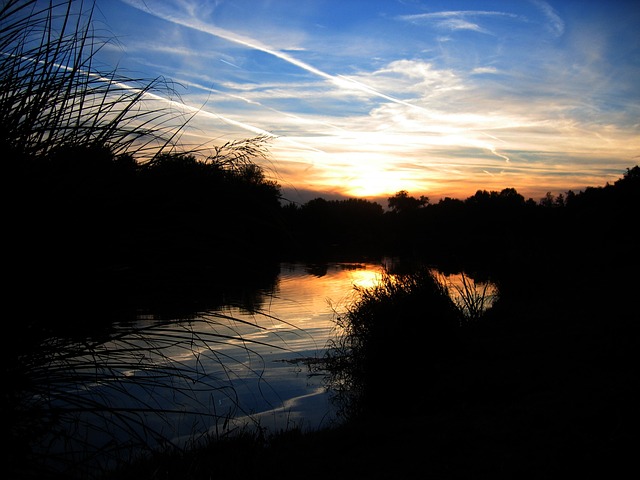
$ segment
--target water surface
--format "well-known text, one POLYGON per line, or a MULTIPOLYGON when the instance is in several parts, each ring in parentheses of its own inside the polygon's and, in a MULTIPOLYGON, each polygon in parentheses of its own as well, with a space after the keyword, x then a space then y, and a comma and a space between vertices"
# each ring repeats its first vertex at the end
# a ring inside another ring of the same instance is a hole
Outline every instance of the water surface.
MULTIPOLYGON (((95 454, 95 459, 134 453, 134 446, 185 445, 210 436, 218 438, 248 428, 261 428, 268 434, 291 428, 316 429, 331 425, 337 420, 321 375, 312 375, 307 365, 323 357, 328 342, 335 334, 335 315, 350 303, 355 293, 354 286, 373 286, 382 272, 382 265, 370 263, 337 263, 322 265, 282 263, 276 281, 260 291, 250 292, 248 303, 235 295, 214 307, 173 318, 144 310, 133 320, 115 321, 108 339, 80 339, 64 346, 77 354, 54 354, 46 368, 55 393, 48 398, 58 418, 55 434, 44 439, 40 447, 63 465, 71 461, 78 463, 95 454)), ((52 345, 62 340, 51 339, 52 345)))
MULTIPOLYGON (((308 368, 324 356, 329 341, 337 335, 335 320, 357 297, 356 287, 372 287, 379 281, 388 263, 281 264, 276 279, 241 295, 217 291, 215 306, 176 316, 159 315, 147 310, 139 312, 134 320, 115 321, 107 339, 80 339, 64 347, 78 354, 54 354, 45 369, 54 394, 45 399, 58 415, 55 434, 45 438, 40 448, 56 455, 61 465, 71 461, 78 464, 93 456, 91 461, 105 464, 136 451, 135 446, 153 447, 171 444, 182 446, 210 437, 219 438, 250 428, 260 428, 267 434, 293 428, 316 429, 334 425, 338 419, 322 374, 313 372, 308 368)), ((461 275, 450 275, 441 279, 454 287, 461 285, 461 275)))

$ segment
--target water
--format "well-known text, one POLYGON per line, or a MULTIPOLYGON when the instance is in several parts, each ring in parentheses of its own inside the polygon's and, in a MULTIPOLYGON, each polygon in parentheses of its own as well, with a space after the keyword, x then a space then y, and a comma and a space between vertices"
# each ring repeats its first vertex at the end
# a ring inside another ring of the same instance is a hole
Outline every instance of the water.
MULTIPOLYGON (((247 316, 241 309, 233 308, 229 313, 233 317, 256 322, 267 328, 253 334, 249 333, 245 338, 253 339, 255 335, 266 344, 256 346, 255 351, 260 357, 259 369, 265 384, 259 396, 245 395, 240 403, 253 412, 251 419, 256 420, 270 431, 276 431, 292 427, 314 429, 329 425, 336 419, 321 375, 309 375, 308 363, 321 358, 326 350, 327 342, 336 335, 334 319, 337 312, 342 312, 355 296, 354 286, 365 287, 375 285, 382 272, 382 266, 375 264, 357 264, 343 263, 312 267, 299 264, 282 264, 277 290, 268 296, 261 312, 269 317, 260 314, 247 316)), ((237 419, 242 422, 250 419, 245 416, 237 419)))
MULTIPOLYGON (((187 446, 209 437, 220 438, 249 428, 271 433, 293 428, 308 430, 330 426, 339 420, 320 372, 309 370, 325 353, 328 343, 336 334, 335 316, 351 304, 357 294, 354 287, 370 287, 377 283, 383 272, 383 263, 337 263, 318 265, 282 263, 276 278, 244 295, 232 294, 224 301, 216 301, 214 306, 172 318, 148 312, 139 313, 134 321, 115 322, 109 337, 97 339, 87 339, 66 345, 64 351, 77 351, 74 355, 55 356, 45 369, 53 392, 48 398, 63 432, 46 438, 40 446, 61 470, 88 461, 108 466, 137 452, 137 446, 152 447, 167 445, 187 446)), ((460 274, 441 278, 449 284, 458 287, 462 284, 460 274)))
POLYGON ((313 373, 308 366, 323 357, 328 341, 336 335, 334 318, 355 298, 354 286, 366 287, 375 284, 382 272, 382 265, 370 263, 337 263, 317 266, 283 263, 276 281, 250 293, 248 302, 231 295, 229 302, 176 318, 155 315, 151 312, 140 313, 134 321, 115 322, 108 338, 87 339, 65 345, 65 349, 77 352, 71 355, 55 356, 47 366, 47 381, 53 385, 54 394, 46 399, 58 416, 59 434, 44 438, 41 447, 60 471, 73 464, 75 468, 88 460, 104 466, 137 452, 136 446, 188 445, 211 436, 218 438, 249 428, 259 428, 268 434, 291 428, 316 429, 332 425, 337 419, 321 374, 313 373))

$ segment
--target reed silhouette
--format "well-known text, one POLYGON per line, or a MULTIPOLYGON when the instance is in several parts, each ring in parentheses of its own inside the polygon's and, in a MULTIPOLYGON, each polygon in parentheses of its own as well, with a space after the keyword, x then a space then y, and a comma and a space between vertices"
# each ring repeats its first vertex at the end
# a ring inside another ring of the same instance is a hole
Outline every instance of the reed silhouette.
MULTIPOLYGON (((4 287, 11 313, 1 345, 3 374, 2 416, 10 438, 3 451, 12 478, 50 475, 35 455, 34 444, 57 435, 56 420, 67 415, 97 412, 102 420, 131 429, 131 439, 165 441, 161 431, 146 429, 140 418, 159 409, 151 402, 136 410, 119 409, 69 391, 70 381, 102 382, 105 388, 123 389, 123 372, 143 367, 150 372, 141 386, 151 393, 170 377, 174 395, 192 395, 189 365, 167 363, 166 345, 180 346, 186 354, 216 356, 218 342, 245 340, 228 333, 201 334, 194 326, 192 313, 213 301, 197 293, 216 291, 216 281, 231 283, 229 265, 245 265, 245 277, 270 284, 279 260, 401 257, 410 269, 390 273, 374 289, 364 289, 346 314, 336 319, 346 335, 336 338, 322 366, 333 389, 343 394, 346 425, 331 432, 288 432, 277 439, 247 435, 186 450, 177 448, 106 474, 126 478, 210 477, 213 473, 292 478, 319 458, 331 458, 343 479, 371 472, 391 476, 411 475, 419 464, 425 473, 451 478, 547 476, 593 472, 609 475, 628 464, 635 433, 626 420, 632 416, 638 258, 637 220, 640 209, 640 167, 632 167, 613 184, 527 201, 511 187, 498 192, 481 190, 467 199, 446 198, 436 202, 401 191, 389 198, 388 208, 362 199, 313 200, 301 206, 286 202, 259 162, 268 154, 266 137, 231 142, 208 151, 181 148, 178 137, 190 118, 157 104, 157 94, 175 98, 175 85, 164 79, 133 79, 95 69, 95 54, 103 44, 92 29, 92 8, 76 10, 71 0, 51 3, 9 0, 0 7, 0 145, 11 190, 4 222, 10 284, 4 287), (467 305, 456 305, 429 269, 433 266, 496 282, 500 297, 489 310, 482 308, 482 292, 467 290, 467 305), (153 310, 159 297, 174 323, 157 322, 149 332, 113 328, 112 320, 143 306, 153 310), (142 333, 154 334, 155 342, 139 349, 141 364, 122 359, 142 333), (165 468, 165 477, 149 467, 150 463, 165 468)), ((206 380, 199 386, 234 396, 225 386, 206 380)), ((89 474, 67 459, 60 467, 80 476, 89 474)), ((230 413, 212 411, 207 414, 223 425, 230 413)), ((222 316, 199 319, 215 326, 222 316)), ((307 477, 327 477, 320 469, 307 477)), ((108 444, 116 451, 131 446, 108 444)), ((249 294, 250 304, 262 301, 249 294)))
MULTIPOLYGON (((218 437, 228 433, 228 421, 238 407, 230 378, 211 378, 198 371, 202 361, 221 362, 220 344, 240 342, 246 355, 253 355, 252 342, 227 325, 242 322, 219 313, 203 313, 219 301, 211 293, 224 281, 227 296, 235 279, 221 276, 221 265, 243 261, 249 268, 267 245, 252 241, 254 228, 270 229, 269 214, 278 207, 279 186, 268 179, 255 161, 266 155, 265 137, 230 142, 210 150, 180 148, 178 137, 190 118, 156 100, 161 96, 175 96, 174 85, 160 78, 147 81, 96 70, 95 55, 106 43, 94 33, 93 6, 71 1, 48 2, 10 0, 0 5, 0 143, 7 181, 12 181, 3 228, 6 233, 7 273, 12 281, 4 286, 7 310, 16 315, 6 322, 0 350, 4 383, 1 409, 8 440, 2 456, 10 478, 91 477, 155 445, 171 446, 173 432, 146 422, 155 415, 161 424, 172 415, 194 415, 205 431, 214 423, 218 437), (208 409, 215 396, 227 398, 232 409, 208 409), (152 320, 145 328, 126 322, 142 312, 152 320), (200 391, 209 391, 211 401, 201 405, 200 391), (175 398, 175 406, 162 406, 161 398, 175 398), (105 437, 103 444, 90 443, 89 436, 105 437), (175 362, 176 351, 185 359, 175 362)), ((251 289, 274 284, 274 265, 267 260, 239 289, 237 304, 258 314, 262 298, 251 289)))

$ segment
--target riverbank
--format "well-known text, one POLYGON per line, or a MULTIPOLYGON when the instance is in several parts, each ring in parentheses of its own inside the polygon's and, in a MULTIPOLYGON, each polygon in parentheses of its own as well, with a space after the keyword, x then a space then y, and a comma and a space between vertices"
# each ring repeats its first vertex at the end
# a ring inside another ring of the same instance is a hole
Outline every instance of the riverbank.
POLYGON ((204 449, 160 456, 116 475, 118 479, 231 478, 437 478, 563 478, 567 476, 614 477, 628 467, 635 456, 631 450, 635 433, 630 421, 634 408, 632 391, 637 377, 632 355, 636 345, 634 296, 636 281, 619 276, 623 268, 612 268, 605 277, 583 274, 568 282, 531 283, 512 290, 480 323, 461 329, 456 346, 427 369, 414 370, 415 384, 399 385, 388 377, 388 390, 380 393, 385 408, 362 420, 333 429, 304 433, 295 430, 266 439, 248 435, 243 438, 212 443, 204 449))

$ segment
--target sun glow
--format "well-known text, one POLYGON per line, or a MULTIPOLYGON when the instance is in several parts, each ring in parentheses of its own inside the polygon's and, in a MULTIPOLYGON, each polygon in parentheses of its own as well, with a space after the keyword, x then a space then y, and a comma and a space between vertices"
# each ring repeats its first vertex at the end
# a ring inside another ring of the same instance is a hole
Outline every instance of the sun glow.
POLYGON ((352 176, 345 179, 344 186, 344 192, 348 195, 359 197, 376 197, 393 194, 400 190, 411 188, 417 188, 415 180, 404 175, 402 171, 392 170, 381 168, 372 167, 371 169, 357 172, 352 176))

